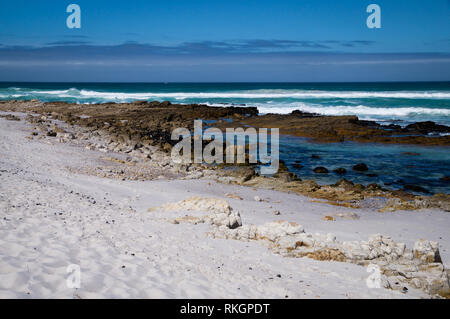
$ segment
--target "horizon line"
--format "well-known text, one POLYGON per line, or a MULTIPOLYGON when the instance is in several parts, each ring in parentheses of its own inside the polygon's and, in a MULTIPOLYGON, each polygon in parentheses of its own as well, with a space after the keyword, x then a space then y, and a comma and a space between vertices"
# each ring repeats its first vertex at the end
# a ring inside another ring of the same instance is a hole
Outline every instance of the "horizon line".
POLYGON ((354 84, 358 83, 362 84, 367 83, 367 84, 374 83, 450 83, 450 79, 448 80, 433 80, 423 81, 425 80, 418 81, 414 80, 396 81, 395 80, 391 81, 179 81, 160 81, 129 81, 118 81, 120 82, 112 81, 0 81, 0 83, 28 83, 51 84, 62 84, 66 83, 87 84, 247 84, 251 83, 256 84, 330 84, 343 83, 354 84))

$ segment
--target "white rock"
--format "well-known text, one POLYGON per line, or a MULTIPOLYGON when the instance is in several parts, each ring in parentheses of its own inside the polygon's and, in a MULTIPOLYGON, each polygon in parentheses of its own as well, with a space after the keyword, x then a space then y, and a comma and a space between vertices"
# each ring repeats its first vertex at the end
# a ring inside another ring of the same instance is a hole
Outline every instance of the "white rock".
POLYGON ((326 240, 327 242, 331 242, 331 243, 336 241, 336 236, 334 234, 328 233, 327 236, 326 240))
POLYGON ((437 242, 425 240, 422 239, 414 243, 414 257, 422 261, 423 262, 435 262, 440 261, 440 257, 439 253, 438 244, 437 242))

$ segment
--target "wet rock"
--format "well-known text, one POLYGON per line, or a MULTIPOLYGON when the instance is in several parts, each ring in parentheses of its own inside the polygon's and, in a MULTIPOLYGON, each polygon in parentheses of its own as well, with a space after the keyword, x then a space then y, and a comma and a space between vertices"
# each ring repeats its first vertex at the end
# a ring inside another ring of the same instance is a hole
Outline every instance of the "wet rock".
POLYGON ((411 131, 418 132, 422 134, 428 134, 434 132, 445 133, 449 133, 450 131, 450 127, 443 125, 439 125, 434 122, 430 121, 425 121, 427 122, 417 122, 409 125, 405 127, 406 130, 411 131))
POLYGON ((319 114, 306 112, 298 110, 295 110, 291 112, 291 115, 298 117, 305 118, 315 117, 320 116, 319 114))
POLYGON ((147 103, 147 101, 139 100, 132 102, 132 104, 137 105, 146 105, 147 103))
POLYGON ((336 174, 343 175, 347 173, 347 170, 344 168, 338 168, 332 171, 336 173, 336 174))
POLYGON ((368 168, 366 164, 364 163, 359 163, 352 167, 353 170, 356 171, 361 172, 368 171, 368 168))
POLYGON ((399 130, 403 128, 399 125, 395 124, 388 124, 390 125, 386 125, 382 126, 383 128, 391 130, 399 130))
POLYGON ((324 167, 316 167, 313 171, 317 174, 325 174, 329 173, 328 169, 324 167))
POLYGON ((173 104, 169 101, 165 101, 160 104, 162 107, 167 107, 173 104))
POLYGON ((314 154, 310 157, 313 159, 321 159, 321 156, 314 154))
POLYGON ((346 189, 350 189, 354 187, 354 183, 353 182, 348 180, 344 178, 340 180, 333 186, 340 187, 342 187, 346 189))
POLYGON ((57 133, 53 131, 48 131, 46 135, 49 137, 56 137, 57 135, 57 133))
POLYGON ((297 175, 291 172, 279 172, 274 175, 278 180, 288 183, 297 179, 297 175))
POLYGON ((404 186, 404 190, 409 191, 417 192, 422 193, 429 193, 429 191, 421 186, 412 184, 405 184, 404 186))
POLYGON ((374 183, 367 185, 365 189, 367 191, 373 191, 371 192, 383 190, 381 186, 375 183, 374 183))

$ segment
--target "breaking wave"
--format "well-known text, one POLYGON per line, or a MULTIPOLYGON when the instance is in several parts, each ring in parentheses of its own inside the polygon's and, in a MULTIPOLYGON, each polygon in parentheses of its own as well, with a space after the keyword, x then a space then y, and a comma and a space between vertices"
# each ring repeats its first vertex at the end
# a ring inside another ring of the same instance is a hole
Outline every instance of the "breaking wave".
POLYGON ((354 106, 311 106, 303 103, 295 106, 292 105, 284 107, 278 107, 262 106, 258 108, 261 113, 269 113, 288 114, 295 110, 298 110, 311 113, 315 113, 325 115, 359 115, 370 116, 399 117, 404 117, 414 115, 427 115, 450 116, 450 109, 429 108, 413 107, 400 107, 396 108, 376 107, 370 107, 362 105, 354 106))
POLYGON ((406 90, 390 91, 386 89, 373 91, 339 90, 278 89, 223 90, 219 84, 217 88, 209 89, 199 88, 197 92, 181 88, 169 90, 164 86, 159 89, 139 92, 128 87, 112 87, 105 89, 70 88, 38 89, 14 87, 0 88, 0 99, 38 99, 42 101, 64 101, 81 104, 86 104, 112 102, 131 102, 136 100, 159 101, 168 100, 182 104, 199 103, 218 106, 229 105, 237 105, 256 106, 261 113, 271 113, 288 114, 295 110, 326 115, 355 115, 363 119, 386 120, 423 121, 432 120, 446 125, 450 124, 450 90, 406 90))
POLYGON ((350 91, 326 91, 304 90, 248 90, 224 92, 145 92, 141 93, 127 92, 106 92, 73 88, 65 90, 36 90, 13 88, 9 88, 16 94, 23 94, 24 97, 32 95, 43 95, 58 96, 64 98, 70 97, 77 98, 93 98, 102 99, 108 101, 159 98, 170 98, 179 100, 192 99, 215 99, 219 98, 226 99, 232 98, 243 99, 333 99, 361 99, 378 98, 401 99, 450 99, 450 92, 424 91, 382 91, 378 92, 350 91))

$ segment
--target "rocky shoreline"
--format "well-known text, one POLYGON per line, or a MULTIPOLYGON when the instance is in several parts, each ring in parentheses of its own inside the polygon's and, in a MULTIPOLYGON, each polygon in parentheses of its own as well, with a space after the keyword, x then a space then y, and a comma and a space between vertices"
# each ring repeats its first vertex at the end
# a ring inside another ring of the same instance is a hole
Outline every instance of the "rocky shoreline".
MULTIPOLYGON (((27 121, 27 140, 38 140, 51 145, 64 144, 104 153, 95 165, 70 165, 66 167, 71 173, 128 181, 199 179, 214 180, 224 184, 246 186, 245 189, 259 191, 252 201, 267 206, 273 217, 286 214, 276 210, 277 202, 260 195, 261 189, 306 195, 314 205, 328 204, 345 208, 347 212, 337 212, 326 210, 322 223, 334 222, 338 219, 356 222, 359 218, 359 214, 348 212, 348 208, 376 209, 380 212, 392 212, 398 210, 435 209, 450 211, 449 194, 439 194, 432 196, 417 196, 404 191, 389 191, 375 184, 364 186, 344 179, 333 185, 322 186, 310 180, 301 180, 281 163, 280 171, 272 177, 259 176, 252 165, 232 166, 228 165, 174 164, 169 154, 171 147, 168 134, 173 127, 192 125, 193 120, 201 114, 218 121, 230 116, 237 121, 257 115, 257 111, 244 108, 211 108, 204 106, 193 106, 184 113, 182 107, 174 106, 174 112, 163 111, 171 104, 155 103, 148 107, 149 119, 154 108, 161 114, 149 122, 138 112, 143 103, 127 104, 79 105, 60 103, 33 102, 0 103, 0 116, 8 121, 27 121), (161 121, 162 116, 169 117, 161 121)), ((420 240, 414 242, 410 249, 404 243, 382 235, 370 236, 368 240, 351 241, 338 239, 332 234, 309 233, 298 223, 284 220, 256 223, 243 221, 239 212, 223 199, 200 197, 193 197, 177 202, 166 202, 160 206, 150 208, 148 218, 161 218, 175 226, 209 224, 208 238, 232 239, 238 242, 254 242, 265 246, 273 253, 290 258, 306 257, 319 261, 337 261, 366 267, 370 265, 379 267, 382 275, 381 286, 405 294, 412 288, 426 292, 429 296, 447 298, 449 293, 448 272, 442 261, 437 241, 420 240), (169 218, 171 212, 183 215, 169 218), (197 215, 206 211, 210 215, 197 215)), ((226 193, 225 197, 237 202, 244 200, 238 193, 226 193)), ((106 225, 115 224, 119 221, 115 217, 106 225)), ((89 204, 97 205, 92 197, 89 204)), ((358 165, 358 169, 364 169, 364 165, 358 165)))
POLYGON ((329 142, 339 142, 350 141, 368 143, 405 144, 431 146, 450 146, 450 135, 441 136, 442 133, 450 133, 450 127, 439 125, 433 122, 419 122, 408 125, 404 127, 394 124, 386 125, 382 125, 374 121, 359 120, 357 116, 325 116, 297 111, 295 111, 290 114, 285 115, 275 114, 269 114, 258 116, 247 117, 234 125, 246 125, 263 128, 276 127, 280 128, 280 134, 311 138, 313 141, 326 143, 329 142))
MULTIPOLYGON (((279 172, 271 177, 259 176, 252 165, 241 165, 237 166, 192 164, 182 165, 172 163, 169 152, 176 141, 171 141, 171 131, 179 126, 192 129, 194 120, 199 118, 212 121, 216 127, 241 127, 245 125, 260 127, 280 127, 281 134, 290 134, 309 137, 322 142, 333 142, 351 139, 358 142, 413 143, 424 145, 450 145, 450 136, 427 136, 432 132, 449 132, 450 128, 432 123, 416 123, 404 128, 394 126, 384 127, 373 122, 361 121, 355 117, 341 116, 334 117, 295 112, 289 115, 258 115, 257 108, 239 107, 211 107, 204 105, 176 105, 169 102, 139 102, 124 104, 109 103, 105 104, 83 105, 60 102, 45 103, 34 101, 0 101, 0 111, 15 112, 26 112, 28 121, 34 126, 29 138, 52 138, 65 143, 83 144, 87 149, 96 149, 105 153, 103 167, 85 169, 84 173, 105 177, 127 180, 150 180, 164 177, 194 179, 205 178, 257 188, 261 188, 301 194, 334 205, 353 208, 366 207, 376 207, 381 212, 435 208, 450 211, 450 194, 436 194, 432 196, 417 196, 405 190, 392 191, 375 184, 365 186, 343 179, 332 185, 320 185, 310 180, 303 180, 288 170, 281 161, 279 172)), ((15 120, 14 115, 5 115, 6 119, 15 120)))
POLYGON ((439 252, 438 243, 421 239, 415 242, 413 249, 407 248, 404 243, 397 243, 390 237, 379 235, 370 236, 369 241, 338 241, 334 235, 330 234, 325 235, 309 233, 305 231, 303 226, 294 222, 280 221, 271 222, 261 225, 243 225, 239 211, 235 211, 224 199, 193 197, 186 200, 174 203, 167 203, 159 207, 150 208, 148 212, 172 212, 183 211, 194 212, 208 211, 211 215, 201 216, 194 216, 188 215, 170 221, 176 224, 182 223, 199 224, 206 223, 212 225, 212 230, 207 234, 212 238, 219 238, 243 241, 256 241, 268 247, 271 251, 284 257, 297 258, 306 257, 321 261, 334 261, 352 263, 367 267, 376 267, 383 275, 379 286, 407 293, 409 286, 423 290, 432 295, 439 295, 447 298, 450 291, 447 271, 444 266, 439 252))

